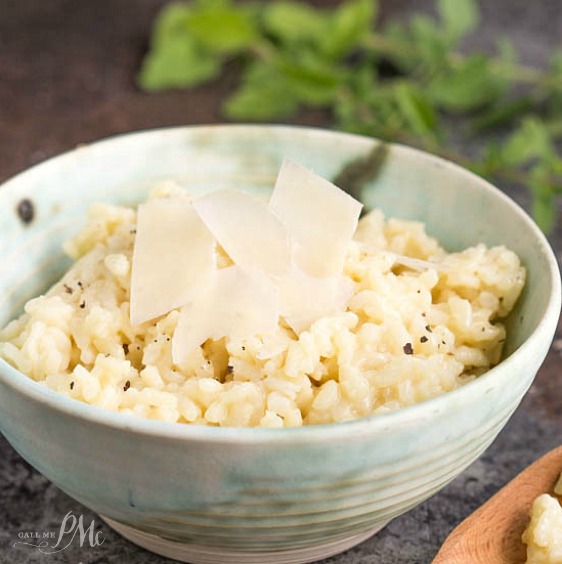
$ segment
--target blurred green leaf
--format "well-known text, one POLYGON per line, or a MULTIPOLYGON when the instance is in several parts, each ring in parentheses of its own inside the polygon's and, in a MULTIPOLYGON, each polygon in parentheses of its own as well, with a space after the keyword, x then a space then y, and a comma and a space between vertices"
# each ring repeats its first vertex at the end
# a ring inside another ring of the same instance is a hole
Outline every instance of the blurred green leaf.
POLYGON ((431 97, 446 110, 462 112, 479 108, 497 98, 501 90, 502 84, 493 71, 488 58, 480 55, 475 55, 468 58, 459 67, 437 75, 430 85, 431 97))
POLYGON ((551 55, 550 60, 550 66, 551 70, 555 76, 559 76, 562 81, 562 50, 559 49, 554 51, 551 55))
POLYGON ((322 42, 328 31, 328 16, 306 4, 287 1, 265 3, 262 17, 265 30, 281 42, 292 45, 296 44, 317 45, 322 42))
POLYGON ((224 108, 226 115, 232 119, 263 121, 285 118, 295 112, 298 107, 298 99, 286 78, 270 65, 261 63, 255 63, 246 70, 241 87, 226 101, 224 108))
POLYGON ((534 159, 541 158, 550 159, 552 155, 552 142, 548 130, 540 120, 530 117, 523 120, 521 124, 512 134, 503 146, 502 154, 502 158, 505 163, 511 165, 518 165, 525 164, 534 159))
POLYGON ((515 45, 508 37, 501 37, 497 42, 497 47, 499 59, 503 64, 508 65, 517 65, 518 55, 515 45))
MULTIPOLYGON (((558 152, 554 158, 550 159, 550 165, 555 175, 560 176, 562 175, 562 157, 558 152)), ((559 186, 555 187, 558 192, 562 192, 562 178, 559 178, 559 186)))
MULTIPOLYGON (((391 20, 387 22, 383 30, 375 31, 375 36, 382 41, 398 45, 409 45, 415 41, 412 35, 411 28, 404 22, 391 20)), ((406 51, 397 50, 397 52, 392 54, 391 60, 399 69, 406 73, 411 72, 419 67, 419 60, 406 51)))
POLYGON ((340 5, 336 10, 331 19, 330 25, 324 40, 323 51, 326 55, 332 58, 340 58, 350 53, 354 48, 358 47, 367 35, 372 31, 374 24, 374 20, 378 5, 375 0, 351 0, 340 5))
POLYGON ((188 22, 191 15, 191 9, 187 4, 171 3, 163 9, 155 21, 150 51, 143 63, 137 79, 140 87, 146 90, 161 90, 170 88, 189 87, 199 84, 217 76, 221 71, 220 61, 200 47, 187 32, 188 22))
POLYGON ((419 89, 414 88, 411 84, 405 82, 401 82, 396 85, 395 92, 398 109, 406 121, 409 129, 414 133, 422 137, 426 137, 435 138, 435 131, 437 123, 437 117, 434 109, 427 99, 419 89))
MULTIPOLYGON (((436 71, 447 66, 447 57, 449 50, 448 42, 437 31, 435 27, 435 22, 430 18, 424 15, 416 15, 411 18, 410 25, 411 40, 415 46, 420 58, 430 71, 436 71)), ((414 59, 411 55, 409 59, 414 59)))
POLYGON ((292 91, 299 101, 315 106, 325 105, 333 100, 339 86, 344 83, 346 76, 338 67, 327 64, 312 53, 303 52, 300 58, 294 57, 284 57, 279 59, 278 64, 279 72, 283 74, 292 91))
POLYGON ((475 0, 437 0, 437 7, 438 13, 444 25, 444 31, 448 39, 455 42, 472 31, 477 27, 480 17, 478 5, 475 0))
POLYGON ((550 171, 543 163, 539 163, 531 169, 529 176, 529 186, 533 195, 532 208, 533 215, 538 225, 546 232, 550 232, 556 222, 556 207, 554 199, 555 193, 550 183, 550 171))
POLYGON ((553 52, 550 58, 549 64, 550 62, 549 76, 553 86, 552 92, 547 101, 547 106, 551 117, 559 123, 562 118, 562 49, 558 49, 553 52))
POLYGON ((173 36, 177 38, 185 36, 187 29, 187 22, 191 9, 187 3, 170 3, 164 7, 158 15, 154 23, 151 41, 151 45, 152 49, 157 48, 169 41, 170 37, 173 36))
POLYGON ((257 25, 252 11, 246 10, 241 6, 236 6, 225 0, 207 2, 202 2, 195 8, 189 11, 186 17, 187 32, 200 45, 211 52, 222 54, 231 54, 247 48, 256 42, 259 37, 257 25))
POLYGON ((486 110, 480 115, 473 120, 472 125, 474 131, 480 131, 498 127, 510 123, 515 118, 533 110, 536 106, 536 101, 530 96, 523 96, 514 100, 507 101, 501 98, 498 99, 492 107, 486 110))
POLYGON ((503 164, 502 153, 502 147, 495 141, 489 141, 485 146, 482 159, 474 164, 471 170, 476 173, 483 176, 492 176, 497 170, 501 168, 503 164))
POLYGON ((188 35, 169 35, 155 46, 144 61, 138 77, 138 83, 144 90, 161 90, 170 88, 189 87, 195 86, 215 77, 221 72, 221 62, 211 54, 204 52, 188 35))
POLYGON ((547 197, 535 197, 532 202, 532 208, 531 212, 536 221, 539 226, 545 233, 549 233, 554 227, 556 220, 556 208, 554 198, 552 194, 547 197))

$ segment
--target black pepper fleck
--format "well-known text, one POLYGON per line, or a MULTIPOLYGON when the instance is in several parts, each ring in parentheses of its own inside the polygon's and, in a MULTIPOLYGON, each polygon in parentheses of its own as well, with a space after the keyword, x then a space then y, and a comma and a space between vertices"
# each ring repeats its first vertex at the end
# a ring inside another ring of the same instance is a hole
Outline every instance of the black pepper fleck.
POLYGON ((80 288, 83 288, 83 285, 81 281, 78 281, 77 284, 80 288))
POLYGON ((227 371, 230 375, 231 374, 234 372, 234 367, 232 365, 228 365, 227 367, 227 371))
POLYGON ((425 328, 425 330, 429 332, 430 334, 432 331, 432 330, 430 326, 428 325, 426 325, 425 328))
POLYGON ((17 213, 20 219, 24 224, 28 224, 32 222, 34 218, 35 214, 34 206, 32 201, 26 198, 20 201, 17 207, 17 213))
POLYGON ((125 342, 122 346, 125 356, 129 354, 129 345, 126 343, 125 342))
POLYGON ((241 348, 244 352, 246 349, 246 347, 245 346, 241 346, 241 348))
POLYGON ((72 389, 73 391, 74 385, 74 381, 72 381, 69 386, 71 391, 72 389))
POLYGON ((127 380, 124 385, 123 389, 125 392, 129 389, 131 385, 129 380, 127 380))
POLYGON ((407 342, 403 347, 403 350, 405 354, 411 355, 415 352, 413 350, 412 343, 407 342))
POLYGON ((73 289, 69 286, 67 284, 63 284, 63 286, 65 290, 68 294, 73 294, 73 289))
POLYGON ((424 336, 421 337, 420 340, 421 343, 424 343, 428 341, 428 337, 424 335, 424 336))
POLYGON ((83 300, 79 307, 82 309, 84 309, 86 306, 86 302, 84 301, 83 300))

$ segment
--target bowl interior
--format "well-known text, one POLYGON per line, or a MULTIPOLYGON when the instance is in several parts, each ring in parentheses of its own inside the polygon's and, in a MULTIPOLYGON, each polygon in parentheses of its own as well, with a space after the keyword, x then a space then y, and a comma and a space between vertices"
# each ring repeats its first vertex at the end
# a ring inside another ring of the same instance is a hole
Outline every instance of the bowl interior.
MULTIPOLYGON (((8 181, 0 190, 0 256, 3 266, 0 282, 0 326, 17 315, 27 300, 45 290, 70 264, 61 251, 61 243, 83 226, 90 205, 95 202, 135 204, 142 200, 156 181, 175 179, 194 194, 230 187, 256 192, 270 192, 283 157, 288 157, 332 180, 348 164, 368 156, 379 141, 362 137, 308 128, 260 126, 208 126, 165 129, 120 136, 82 147, 34 167, 8 181), (18 215, 17 208, 22 199, 30 199, 34 209, 34 219, 26 225, 18 215)), ((549 305, 557 274, 554 260, 544 237, 528 217, 506 196, 469 172, 438 158, 402 146, 392 146, 378 174, 364 184, 360 197, 368 209, 378 206, 389 216, 426 222, 428 232, 438 238, 449 251, 483 242, 489 245, 505 244, 520 256, 528 271, 528 281, 521 300, 509 320, 506 354, 510 354, 522 344, 539 324, 549 305)))

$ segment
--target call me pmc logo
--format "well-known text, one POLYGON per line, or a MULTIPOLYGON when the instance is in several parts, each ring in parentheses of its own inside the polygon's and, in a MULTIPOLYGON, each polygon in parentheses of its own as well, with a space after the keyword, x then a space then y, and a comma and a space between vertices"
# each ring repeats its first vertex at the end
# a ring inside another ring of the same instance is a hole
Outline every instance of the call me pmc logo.
POLYGON ((84 519, 82 514, 78 518, 69 511, 63 519, 58 534, 54 532, 19 532, 18 536, 21 540, 14 543, 13 547, 20 545, 26 545, 37 549, 44 554, 51 554, 63 551, 67 548, 74 542, 79 542, 79 547, 89 546, 91 548, 102 545, 105 539, 100 531, 95 532, 95 520, 91 521, 88 527, 84 528, 84 519), (31 542, 27 542, 27 540, 38 540, 41 539, 47 539, 37 543, 31 542))

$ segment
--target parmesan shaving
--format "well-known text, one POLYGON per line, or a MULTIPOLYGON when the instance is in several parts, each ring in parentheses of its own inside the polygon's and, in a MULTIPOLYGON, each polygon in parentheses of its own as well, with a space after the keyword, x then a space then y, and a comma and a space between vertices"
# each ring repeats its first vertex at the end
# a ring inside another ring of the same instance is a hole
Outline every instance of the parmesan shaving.
POLYGON ((317 319, 345 311, 349 297, 353 292, 353 282, 343 276, 343 266, 347 250, 357 226, 362 205, 331 183, 299 165, 285 159, 282 166, 269 204, 245 192, 229 189, 213 192, 190 201, 174 192, 165 191, 166 198, 151 201, 139 207, 131 289, 131 322, 137 324, 182 307, 173 347, 174 360, 180 362, 195 347, 210 339, 245 337, 274 328, 281 314, 296 334, 309 328, 317 319), (214 250, 217 242, 235 265, 217 270, 214 250))
POLYGON ((279 275, 288 270, 291 260, 289 238, 287 231, 281 222, 268 208, 267 203, 248 194, 234 189, 227 189, 208 194, 194 200, 193 205, 218 242, 236 265, 244 267, 257 268, 270 275, 279 275))
POLYGON ((431 269, 442 271, 446 269, 444 266, 438 263, 433 262, 415 258, 397 254, 394 253, 390 253, 395 263, 413 270, 420 271, 431 269))
POLYGON ((346 252, 357 226, 362 204, 325 179, 317 175, 298 164, 285 159, 280 170, 269 205, 272 212, 279 217, 293 239, 295 263, 308 275, 324 278, 341 276, 346 252))
POLYGON ((173 362, 178 365, 186 361, 193 350, 208 339, 218 340, 226 336, 235 339, 273 331, 277 328, 279 313, 279 292, 272 279, 257 269, 233 266, 218 270, 214 283, 207 291, 192 302, 182 308, 172 342, 172 352, 173 362))
POLYGON ((137 324, 153 319, 189 302, 203 289, 212 283, 215 273, 215 240, 190 203, 184 200, 173 199, 156 200, 140 205, 138 209, 137 230, 133 254, 131 282, 130 317, 133 324, 137 324))
POLYGON ((296 267, 293 267, 290 272, 279 281, 279 286, 281 303, 280 312, 289 326, 297 335, 310 328, 313 322, 322 317, 333 315, 345 311, 349 300, 354 291, 354 283, 347 277, 331 278, 316 278, 308 275, 296 267))

